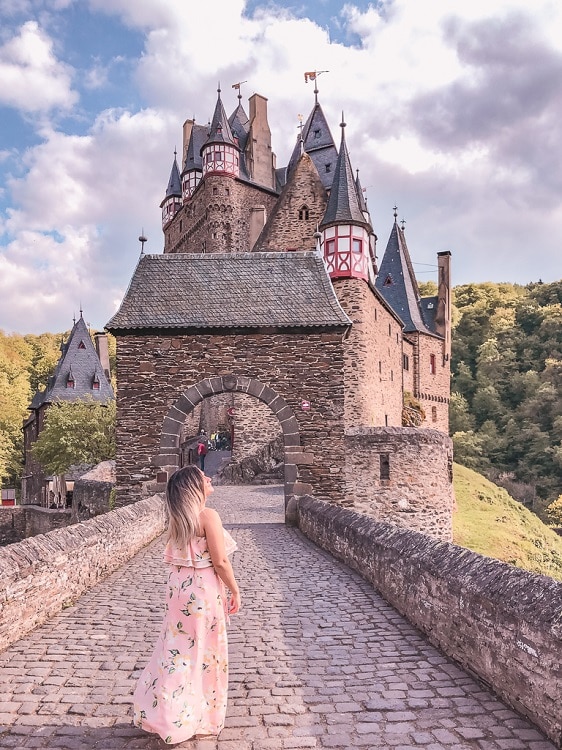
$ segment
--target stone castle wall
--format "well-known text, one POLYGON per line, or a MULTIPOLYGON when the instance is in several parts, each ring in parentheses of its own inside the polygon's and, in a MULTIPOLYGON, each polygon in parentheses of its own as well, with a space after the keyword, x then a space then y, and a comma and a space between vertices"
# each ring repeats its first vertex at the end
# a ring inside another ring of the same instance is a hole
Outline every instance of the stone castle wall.
POLYGON ((562 584, 548 577, 533 574, 454 545, 436 541, 424 535, 375 520, 304 496, 297 501, 297 517, 300 530, 311 540, 357 571, 439 648, 488 683, 499 696, 538 725, 558 747, 562 747, 562 682, 560 676, 562 584))
POLYGON ((296 415, 302 452, 308 457, 298 466, 298 479, 318 496, 339 502, 343 499, 344 465, 343 422, 344 388, 342 332, 314 330, 290 333, 197 334, 118 336, 117 376, 119 384, 119 397, 117 407, 117 503, 125 503, 142 496, 146 483, 154 480, 159 470, 158 460, 164 421, 183 393, 204 379, 217 377, 229 372, 259 381, 281 396, 296 415), (311 408, 305 411, 300 408, 303 398, 311 402, 311 408), (157 358, 151 353, 156 350, 165 354, 157 358))
POLYGON ((388 428, 351 428, 346 431, 346 506, 379 520, 393 523, 401 527, 421 532, 442 541, 452 541, 452 518, 454 502, 452 479, 452 440, 436 430, 392 427, 388 428))
POLYGON ((403 395, 402 390, 402 327, 380 302, 365 282, 357 279, 336 279, 333 285, 342 307, 354 323, 344 342, 346 355, 346 393, 345 422, 346 428, 352 426, 400 426, 402 422, 403 395))
POLYGON ((153 497, 79 524, 27 539, 0 549, 0 651, 54 615, 99 581, 107 576, 163 531, 166 523, 164 505, 160 497, 153 497))
POLYGON ((232 461, 238 461, 256 454, 270 442, 281 435, 281 428, 278 420, 267 405, 253 397, 245 394, 235 394, 234 435, 234 441, 232 453, 232 461))
POLYGON ((416 395, 427 414, 423 426, 439 430, 447 434, 449 430, 448 416, 450 395, 450 362, 443 359, 443 340, 427 335, 418 335, 418 358, 417 365, 419 369, 419 378, 417 384, 418 391, 416 395), (433 355, 435 363, 435 375, 431 371, 431 355, 433 355))
POLYGON ((177 253, 193 252, 206 253, 249 252, 252 248, 250 244, 250 236, 256 233, 253 225, 257 208, 265 221, 277 200, 277 194, 272 191, 252 185, 236 178, 223 175, 207 175, 199 185, 193 196, 179 211, 164 231, 164 252, 177 253))

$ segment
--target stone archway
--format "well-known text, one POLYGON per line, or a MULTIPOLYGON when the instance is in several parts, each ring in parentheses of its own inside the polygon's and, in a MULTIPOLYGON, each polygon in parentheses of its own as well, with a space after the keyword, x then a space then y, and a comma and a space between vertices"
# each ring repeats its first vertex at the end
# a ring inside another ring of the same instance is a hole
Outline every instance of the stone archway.
POLYGON ((310 492, 310 486, 298 483, 298 464, 304 462, 300 438, 299 425, 292 409, 277 392, 254 378, 230 374, 201 380, 179 396, 175 404, 171 406, 163 422, 158 455, 153 463, 169 474, 178 469, 180 456, 180 436, 182 425, 191 410, 206 398, 225 392, 239 392, 253 396, 267 405, 278 419, 282 431, 284 447, 284 478, 285 518, 287 523, 295 522, 296 496, 310 492))

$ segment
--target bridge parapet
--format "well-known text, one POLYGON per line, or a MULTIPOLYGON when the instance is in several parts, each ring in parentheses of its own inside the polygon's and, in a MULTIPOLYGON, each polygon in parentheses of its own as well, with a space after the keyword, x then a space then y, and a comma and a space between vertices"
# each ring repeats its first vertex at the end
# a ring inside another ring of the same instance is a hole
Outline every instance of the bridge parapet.
POLYGON ((562 651, 562 584, 548 577, 530 573, 446 542, 440 542, 423 534, 398 527, 310 497, 302 497, 297 500, 297 520, 300 530, 311 540, 357 571, 377 589, 385 599, 428 636, 430 641, 485 682, 508 703, 532 720, 558 747, 562 747, 562 681, 560 677, 560 655, 562 651))
POLYGON ((57 613, 87 590, 116 569, 163 531, 166 523, 165 510, 161 497, 154 496, 81 523, 55 530, 0 548, 0 652, 57 613))

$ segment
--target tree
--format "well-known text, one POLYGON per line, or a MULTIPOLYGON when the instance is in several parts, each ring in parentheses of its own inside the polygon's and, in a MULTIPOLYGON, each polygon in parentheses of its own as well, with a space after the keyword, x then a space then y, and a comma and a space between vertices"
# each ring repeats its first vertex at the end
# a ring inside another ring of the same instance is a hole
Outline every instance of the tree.
POLYGON ((103 404, 90 400, 69 402, 55 402, 46 413, 45 426, 32 449, 33 456, 47 472, 54 474, 65 474, 71 466, 77 464, 94 464, 115 457, 115 420, 116 408, 114 400, 103 404))
POLYGON ((470 413, 468 401, 462 394, 453 391, 450 398, 449 413, 449 431, 452 436, 457 432, 467 432, 473 430, 475 421, 473 415, 470 413))

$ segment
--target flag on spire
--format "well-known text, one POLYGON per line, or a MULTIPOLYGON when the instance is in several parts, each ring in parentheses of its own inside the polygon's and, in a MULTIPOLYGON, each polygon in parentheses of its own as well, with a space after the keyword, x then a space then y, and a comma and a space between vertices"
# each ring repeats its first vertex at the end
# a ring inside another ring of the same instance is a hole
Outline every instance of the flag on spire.
POLYGON ((312 80, 316 80, 317 75, 316 71, 311 71, 313 72, 306 72, 304 73, 305 83, 308 83, 309 80, 314 81, 312 80))

